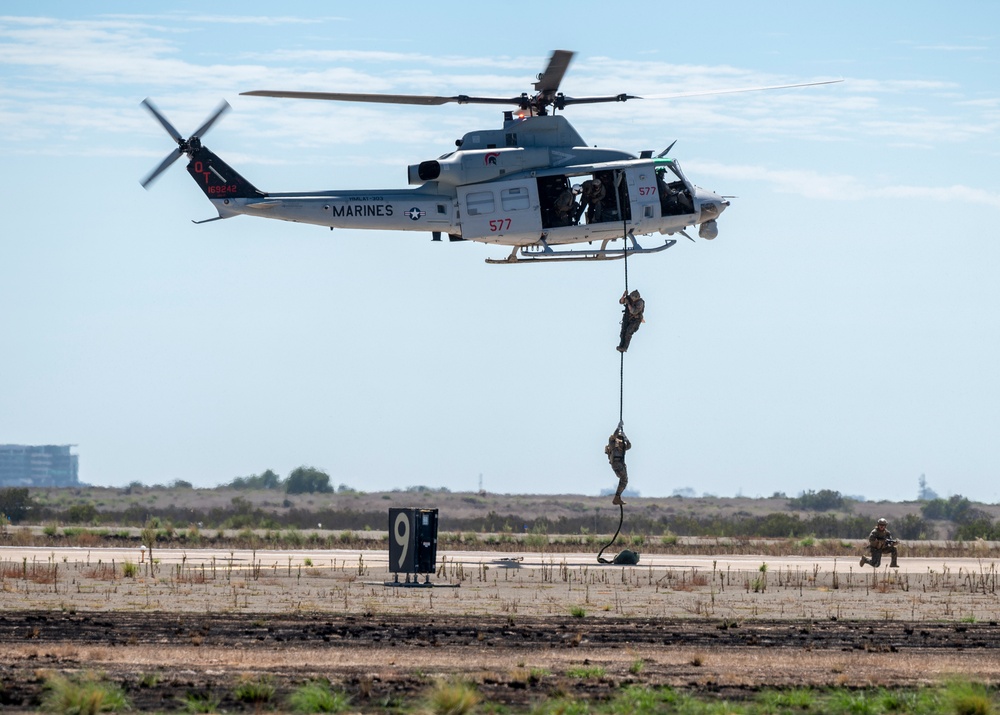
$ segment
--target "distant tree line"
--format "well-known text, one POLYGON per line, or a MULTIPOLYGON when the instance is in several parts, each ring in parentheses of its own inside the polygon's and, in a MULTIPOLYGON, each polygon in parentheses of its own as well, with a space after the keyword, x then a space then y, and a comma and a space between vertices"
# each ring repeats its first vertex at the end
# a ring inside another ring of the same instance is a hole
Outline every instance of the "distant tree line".
MULTIPOLYGON (((185 508, 169 505, 133 504, 122 510, 98 510, 90 503, 76 504, 65 509, 37 505, 32 512, 32 521, 38 523, 53 521, 65 524, 144 526, 151 520, 179 526, 197 524, 203 528, 224 529, 282 529, 286 528, 313 529, 320 523, 331 529, 384 530, 388 528, 386 511, 361 511, 335 505, 313 509, 294 508, 289 501, 283 509, 256 507, 250 500, 237 495, 228 506, 207 509, 185 508)), ((804 518, 797 514, 779 512, 761 516, 742 514, 730 516, 664 515, 654 516, 639 512, 629 516, 629 530, 636 533, 737 538, 862 538, 872 528, 868 517, 818 514, 804 518)), ((577 516, 527 518, 515 513, 501 514, 491 511, 485 515, 457 518, 442 512, 440 522, 441 530, 495 533, 524 532, 559 534, 610 533, 617 525, 617 515, 582 514, 577 516)), ((909 515, 893 523, 893 535, 906 539, 922 539, 932 533, 930 524, 920 516, 909 515)))
POLYGON ((924 518, 930 520, 943 520, 951 522, 956 525, 953 538, 967 540, 971 540, 979 538, 989 540, 1000 540, 1000 522, 995 523, 985 511, 975 508, 968 499, 960 495, 954 495, 946 500, 939 498, 932 499, 921 506, 921 512, 924 518))
MULTIPOLYGON (((287 478, 282 478, 270 468, 260 474, 234 478, 229 482, 221 484, 218 488, 223 489, 227 488, 247 491, 270 490, 280 491, 290 494, 319 493, 329 493, 334 491, 329 474, 310 466, 300 466, 290 472, 287 478)), ((127 494, 139 489, 194 488, 190 481, 176 480, 167 486, 155 484, 148 487, 139 481, 133 481, 126 488, 127 494)), ((345 485, 340 485, 339 491, 352 491, 345 485)))
POLYGON ((827 511, 843 509, 848 506, 848 502, 839 491, 825 489, 818 492, 811 490, 803 492, 797 497, 788 500, 788 506, 793 509, 817 511, 827 511))
MULTIPOLYGON (((121 510, 100 509, 86 501, 62 509, 34 502, 28 488, 0 488, 0 513, 13 524, 26 521, 38 524, 55 521, 63 524, 144 526, 151 518, 179 526, 197 524, 205 528, 313 529, 322 522, 328 529, 379 530, 387 529, 387 511, 358 511, 337 503, 314 509, 295 508, 290 500, 285 499, 280 507, 261 508, 242 496, 234 497, 228 506, 202 509, 165 505, 133 504, 121 510)), ((636 510, 629 514, 628 529, 634 533, 737 538, 862 538, 872 529, 871 518, 850 514, 818 513, 806 515, 781 511, 757 516, 742 512, 727 516, 704 514, 659 514, 636 510)), ((910 514, 894 520, 889 527, 895 537, 907 540, 937 538, 935 523, 949 522, 947 538, 967 541, 977 539, 1000 540, 1000 523, 959 494, 946 499, 933 499, 921 505, 920 514, 910 514)), ((440 516, 440 529, 449 531, 504 532, 530 532, 560 534, 611 533, 617 525, 617 513, 605 515, 585 513, 575 516, 527 518, 515 513, 499 514, 493 510, 485 515, 457 518, 443 512, 440 516)), ((305 465, 292 471, 285 480, 269 469, 259 475, 238 478, 220 488, 276 490, 290 494, 333 492, 328 474, 305 465)), ((850 508, 849 500, 834 491, 805 492, 787 501, 790 508, 808 512, 850 508)), ((407 488, 408 492, 448 491, 419 486, 407 488)), ((343 483, 337 493, 355 493, 343 483)), ((129 488, 143 487, 135 482, 129 488)))
MULTIPOLYGON (((270 468, 259 474, 235 478, 229 482, 219 485, 219 489, 233 489, 250 491, 265 490, 281 491, 290 494, 319 493, 330 493, 334 491, 330 476, 317 468, 303 465, 291 471, 287 478, 282 478, 270 468)), ((147 486, 140 481, 131 481, 125 490, 128 495, 139 489, 190 489, 194 486, 186 480, 175 480, 168 485, 156 484, 147 486)), ((354 490, 342 484, 336 490, 341 492, 354 490)))
POLYGON ((27 514, 32 505, 32 502, 28 488, 4 488, 0 490, 0 517, 5 518, 12 523, 17 523, 23 519, 27 514))

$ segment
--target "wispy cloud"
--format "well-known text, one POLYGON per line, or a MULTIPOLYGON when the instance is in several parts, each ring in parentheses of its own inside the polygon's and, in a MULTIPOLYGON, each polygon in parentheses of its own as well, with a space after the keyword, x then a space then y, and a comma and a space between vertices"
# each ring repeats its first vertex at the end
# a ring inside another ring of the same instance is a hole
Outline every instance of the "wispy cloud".
POLYGON ((760 166, 736 165, 708 162, 698 162, 692 166, 700 173, 734 181, 763 182, 772 185, 776 191, 811 199, 842 201, 869 200, 873 198, 890 198, 927 201, 956 205, 977 204, 1000 208, 1000 193, 962 185, 943 186, 894 184, 876 185, 858 176, 796 169, 776 169, 760 166))
POLYGON ((967 45, 945 44, 937 44, 935 45, 914 45, 915 49, 929 51, 952 52, 977 52, 990 50, 990 47, 982 45, 967 45))
POLYGON ((180 19, 189 24, 222 25, 228 24, 243 25, 275 26, 288 25, 314 25, 334 21, 344 21, 343 17, 332 16, 310 17, 291 16, 231 15, 191 14, 179 12, 177 13, 149 14, 106 14, 101 17, 132 22, 138 21, 154 23, 167 22, 174 22, 180 19))
MULTIPOLYGON (((345 21, 338 17, 218 17, 209 13, 108 14, 85 20, 0 16, 0 111, 6 152, 64 151, 71 154, 106 146, 120 152, 121 136, 134 137, 138 147, 150 137, 163 140, 161 129, 138 109, 139 99, 152 95, 180 130, 197 126, 221 96, 230 99, 238 110, 225 119, 226 134, 237 145, 251 141, 266 146, 258 162, 286 162, 290 149, 308 150, 311 154, 340 153, 370 147, 370 162, 396 161, 401 148, 410 162, 448 150, 452 141, 495 112, 480 107, 392 108, 237 97, 239 90, 276 89, 513 96, 529 90, 546 57, 483 54, 479 56, 374 50, 356 51, 316 48, 201 52, 199 29, 205 24, 306 25, 345 21)), ((829 87, 665 101, 637 100, 622 106, 574 106, 572 116, 588 141, 638 149, 664 137, 744 137, 746 142, 878 143, 883 146, 931 148, 946 143, 994 146, 1000 129, 1000 97, 965 96, 962 85, 942 80, 848 77, 845 83, 829 87)), ((572 96, 703 91, 787 83, 821 78, 772 74, 735 66, 670 63, 634 55, 628 58, 580 54, 567 73, 562 89, 572 96)), ((753 171, 754 179, 771 181, 782 190, 832 198, 842 196, 845 181, 856 185, 855 178, 803 173, 753 171)), ((970 200, 991 204, 995 199, 987 192, 970 200)), ((149 153, 159 155, 159 143, 149 153)))

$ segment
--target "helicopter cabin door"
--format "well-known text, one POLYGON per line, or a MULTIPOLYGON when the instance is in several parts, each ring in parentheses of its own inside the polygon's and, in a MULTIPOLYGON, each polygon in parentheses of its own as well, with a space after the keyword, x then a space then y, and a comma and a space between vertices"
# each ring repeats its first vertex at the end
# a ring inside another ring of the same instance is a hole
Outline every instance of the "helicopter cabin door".
POLYGON ((469 240, 511 245, 523 242, 526 237, 536 239, 540 236, 542 230, 537 187, 534 179, 517 179, 457 187, 461 215, 462 238, 469 240))

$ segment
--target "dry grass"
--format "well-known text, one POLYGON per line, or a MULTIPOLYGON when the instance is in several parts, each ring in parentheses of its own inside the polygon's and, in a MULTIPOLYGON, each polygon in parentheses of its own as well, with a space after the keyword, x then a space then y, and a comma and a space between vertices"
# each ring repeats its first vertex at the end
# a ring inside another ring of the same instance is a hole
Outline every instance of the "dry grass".
MULTIPOLYGON (((994 562, 968 562, 956 569, 936 560, 925 562, 924 572, 898 573, 889 569, 859 571, 856 561, 838 563, 836 570, 808 563, 760 570, 760 561, 746 561, 745 567, 708 570, 667 566, 610 567, 568 563, 562 559, 543 557, 542 566, 501 568, 487 556, 477 563, 459 562, 460 554, 441 554, 434 583, 461 587, 438 589, 386 588, 382 583, 392 581, 384 552, 352 557, 315 558, 314 567, 302 568, 303 555, 278 555, 268 564, 248 552, 232 559, 210 559, 193 550, 185 551, 183 563, 138 564, 133 577, 126 577, 124 565, 97 551, 72 553, 82 561, 0 561, 0 610, 34 609, 84 611, 155 609, 186 611, 306 612, 319 611, 368 615, 423 612, 468 615, 505 613, 510 615, 563 616, 578 608, 584 621, 604 615, 664 618, 697 616, 737 621, 748 618, 1000 621, 1000 601, 997 597, 998 568, 994 562)), ((179 560, 177 552, 157 550, 159 557, 179 560)))
POLYGON ((0 582, 21 580, 38 584, 54 584, 58 577, 58 565, 54 563, 46 564, 23 562, 19 563, 15 562, 5 561, 0 563, 0 582))
POLYGON ((633 647, 626 649, 582 646, 571 649, 540 649, 527 645, 522 648, 486 649, 454 651, 407 646, 391 650, 310 648, 252 650, 228 648, 129 646, 90 649, 56 646, 39 647, 16 644, 0 652, 0 663, 32 662, 53 656, 68 664, 85 664, 87 668, 114 670, 119 665, 141 672, 156 669, 168 662, 173 670, 210 668, 218 673, 230 673, 234 688, 247 681, 246 697, 265 695, 267 679, 261 690, 258 674, 304 668, 312 671, 382 673, 386 677, 409 664, 419 663, 420 670, 430 677, 455 678, 472 683, 492 678, 526 683, 584 672, 580 668, 601 668, 607 677, 626 678, 637 660, 643 661, 641 680, 686 688, 692 681, 712 682, 733 687, 757 686, 788 687, 809 683, 815 686, 911 686, 939 684, 960 675, 975 682, 1000 683, 1000 655, 987 650, 930 652, 917 649, 891 654, 868 652, 845 653, 827 650, 735 648, 708 650, 704 647, 633 647), (511 662, 523 662, 526 666, 512 669, 511 662))

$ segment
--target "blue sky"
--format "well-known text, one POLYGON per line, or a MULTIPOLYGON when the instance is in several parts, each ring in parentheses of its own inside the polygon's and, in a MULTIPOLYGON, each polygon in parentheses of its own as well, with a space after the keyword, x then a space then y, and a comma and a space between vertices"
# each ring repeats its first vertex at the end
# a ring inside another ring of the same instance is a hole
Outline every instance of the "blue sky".
POLYGON ((133 3, 13 2, 0 10, 0 443, 77 443, 83 480, 100 486, 184 479, 205 487, 270 468, 284 474, 303 463, 325 469, 335 482, 367 490, 423 485, 508 492, 595 494, 616 484, 602 449, 618 418, 618 326, 622 263, 507 267, 482 262, 507 251, 470 243, 432 243, 426 235, 326 230, 244 217, 197 226, 215 213, 178 162, 147 193, 138 183, 174 146, 138 103, 149 95, 182 132, 192 131, 223 97, 234 107, 207 135, 205 143, 265 191, 406 187, 406 165, 443 155, 465 131, 500 126, 500 109, 488 106, 388 107, 239 97, 251 89, 506 95, 526 91, 554 48, 578 52, 561 86, 567 94, 659 94, 843 78, 843 84, 799 90, 570 108, 566 115, 588 143, 634 151, 668 146, 696 185, 737 197, 720 221, 720 236, 629 261, 629 278, 647 300, 646 319, 626 358, 625 413, 631 486, 647 497, 689 487, 699 493, 751 496, 829 488, 874 499, 913 499, 921 473, 937 492, 1000 501, 1000 317, 1000 179, 994 167, 1000 154, 1000 4, 747 3, 614 5, 603 3, 292 3, 172 3, 159 13, 133 3))

